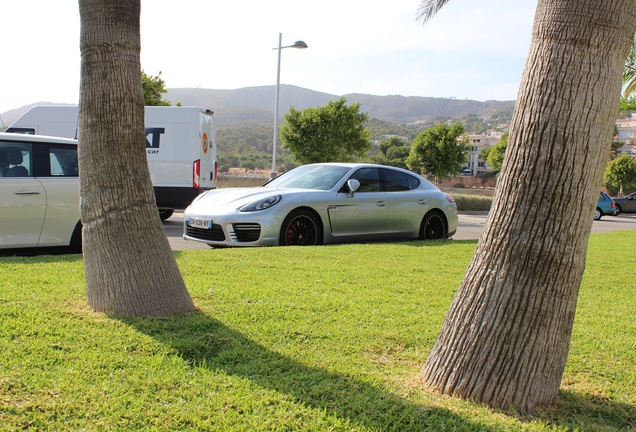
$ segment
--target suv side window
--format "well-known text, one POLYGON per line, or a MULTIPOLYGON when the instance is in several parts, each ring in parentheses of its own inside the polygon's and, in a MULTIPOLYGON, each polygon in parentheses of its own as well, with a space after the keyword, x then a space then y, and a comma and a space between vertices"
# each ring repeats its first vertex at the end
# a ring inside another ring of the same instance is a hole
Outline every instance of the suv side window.
POLYGON ((32 145, 19 142, 4 141, 0 143, 0 176, 5 177, 28 177, 32 176, 32 145))
POLYGON ((49 172, 51 176, 67 176, 78 177, 78 169, 77 152, 76 148, 58 148, 48 147, 49 172))
POLYGON ((33 142, 33 176, 38 177, 78 177, 77 147, 74 145, 70 145, 42 142, 33 142))

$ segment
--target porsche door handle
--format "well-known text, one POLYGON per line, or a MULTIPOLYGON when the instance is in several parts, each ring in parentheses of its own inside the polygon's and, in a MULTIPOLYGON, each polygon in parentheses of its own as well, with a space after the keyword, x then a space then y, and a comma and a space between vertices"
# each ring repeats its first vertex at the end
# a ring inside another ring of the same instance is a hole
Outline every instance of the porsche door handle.
POLYGON ((20 191, 16 191, 15 194, 16 195, 36 195, 40 194, 40 192, 36 190, 24 190, 20 191))

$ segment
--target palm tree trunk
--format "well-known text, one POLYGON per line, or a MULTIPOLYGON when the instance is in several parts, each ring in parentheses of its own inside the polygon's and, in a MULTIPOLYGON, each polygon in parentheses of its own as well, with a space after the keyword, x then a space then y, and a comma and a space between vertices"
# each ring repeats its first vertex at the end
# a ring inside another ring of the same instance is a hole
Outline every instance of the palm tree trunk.
POLYGON ((81 33, 80 44, 82 57, 79 114, 80 208, 83 225, 83 246, 87 299, 90 306, 99 311, 107 311, 122 315, 166 316, 193 310, 194 306, 180 273, 163 230, 155 202, 145 151, 144 112, 139 55, 140 49, 140 0, 80 0, 81 33))
POLYGON ((551 403, 557 395, 567 358, 578 293, 585 266, 586 249, 619 101, 623 65, 636 28, 636 3, 632 0, 539 0, 533 30, 533 38, 511 127, 506 157, 488 221, 465 277, 453 301, 438 338, 423 368, 422 376, 428 385, 445 393, 484 402, 493 407, 531 412, 541 405, 551 403))

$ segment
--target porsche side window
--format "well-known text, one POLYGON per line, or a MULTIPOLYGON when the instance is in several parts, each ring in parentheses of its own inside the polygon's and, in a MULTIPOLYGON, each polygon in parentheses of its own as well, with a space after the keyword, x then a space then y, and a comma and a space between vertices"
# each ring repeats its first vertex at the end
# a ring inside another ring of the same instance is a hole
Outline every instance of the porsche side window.
POLYGON ((381 169, 382 190, 386 192, 393 192, 406 191, 417 188, 419 185, 419 181, 414 177, 405 173, 400 172, 387 169, 381 169))
POLYGON ((374 168, 362 168, 354 173, 350 178, 358 180, 360 182, 360 186, 356 192, 356 193, 365 192, 381 192, 380 179, 378 169, 374 168))

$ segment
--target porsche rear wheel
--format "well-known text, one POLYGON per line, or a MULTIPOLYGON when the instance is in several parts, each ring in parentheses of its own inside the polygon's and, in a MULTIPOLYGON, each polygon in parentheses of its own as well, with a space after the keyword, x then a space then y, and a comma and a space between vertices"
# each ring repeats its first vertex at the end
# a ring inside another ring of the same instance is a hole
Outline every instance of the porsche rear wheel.
POLYGON ((426 214, 422 221, 420 229, 420 240, 442 239, 447 237, 446 219, 440 212, 433 211, 426 214))
POLYGON ((293 246, 303 246, 318 245, 322 244, 322 229, 317 217, 309 211, 301 209, 292 212, 287 216, 282 225, 279 242, 280 245, 293 246))

